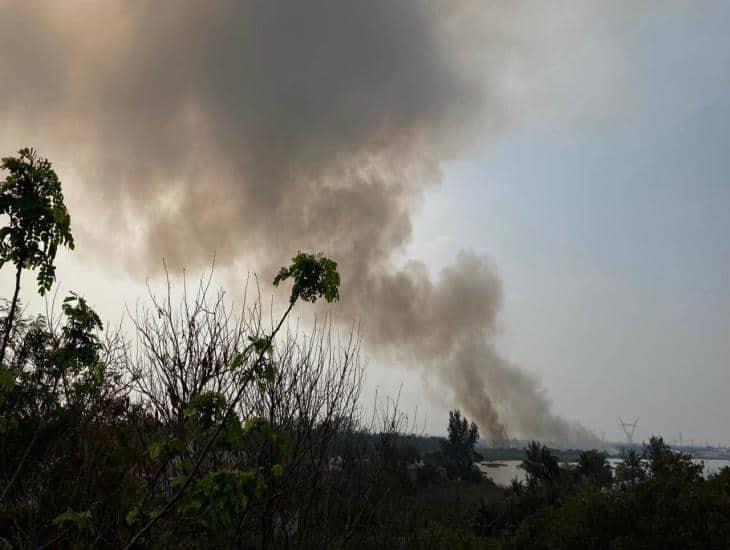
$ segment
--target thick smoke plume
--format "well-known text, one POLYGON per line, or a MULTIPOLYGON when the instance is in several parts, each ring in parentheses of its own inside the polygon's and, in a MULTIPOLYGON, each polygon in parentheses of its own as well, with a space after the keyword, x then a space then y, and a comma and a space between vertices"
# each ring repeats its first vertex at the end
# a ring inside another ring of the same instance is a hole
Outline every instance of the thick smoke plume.
POLYGON ((297 249, 319 249, 340 262, 343 281, 342 319, 361 318, 371 351, 429 371, 429 381, 449 388, 454 403, 476 419, 484 434, 499 442, 512 435, 562 441, 590 438, 590 433, 555 416, 537 382, 499 356, 491 342, 502 293, 499 279, 484 259, 464 252, 434 282, 417 261, 398 268, 392 259, 410 239, 412 212, 428 188, 439 183, 441 164, 478 142, 492 140, 527 110, 521 100, 535 86, 530 77, 542 61, 534 36, 550 37, 592 14, 565 2, 548 9, 543 2, 433 2, 378 0, 363 2, 250 0, 245 2, 58 2, 5 4, 0 22, 0 66, 4 152, 15 150, 19 140, 36 146, 83 186, 83 201, 97 217, 81 238, 109 261, 112 253, 132 269, 149 273, 164 255, 172 266, 206 262, 214 251, 220 264, 245 257, 256 261, 261 272, 269 272, 297 249))

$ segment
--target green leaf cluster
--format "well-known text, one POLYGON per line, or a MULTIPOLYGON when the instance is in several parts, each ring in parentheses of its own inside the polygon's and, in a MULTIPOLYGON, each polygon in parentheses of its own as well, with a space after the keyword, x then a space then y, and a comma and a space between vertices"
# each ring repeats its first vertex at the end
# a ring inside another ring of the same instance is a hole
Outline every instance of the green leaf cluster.
POLYGON ((251 500, 259 497, 265 489, 265 482, 261 475, 254 470, 246 469, 224 469, 212 470, 195 482, 180 508, 180 515, 184 518, 188 518, 213 533, 219 530, 227 530, 234 526, 251 500))
POLYGON ((19 151, 17 157, 4 157, 0 164, 0 168, 8 171, 9 175, 0 185, 0 215, 5 214, 9 219, 8 225, 0 228, 0 269, 6 262, 11 262, 19 269, 38 269, 37 281, 39 294, 44 295, 55 281, 55 268, 53 264, 59 245, 74 249, 74 243, 70 228, 70 216, 65 205, 60 182, 49 161, 38 156, 34 149, 24 148, 19 151))
POLYGON ((282 267, 272 283, 276 286, 291 277, 294 281, 289 302, 293 303, 300 299, 313 303, 319 298, 323 297, 329 303, 339 300, 339 294, 340 276, 337 270, 337 262, 318 254, 308 254, 300 251, 296 256, 292 258, 292 263, 287 267, 282 267))
POLYGON ((91 530, 92 526, 91 517, 91 512, 87 510, 82 512, 77 512, 71 509, 70 509, 55 517, 52 524, 61 528, 72 528, 81 531, 86 531, 91 530))

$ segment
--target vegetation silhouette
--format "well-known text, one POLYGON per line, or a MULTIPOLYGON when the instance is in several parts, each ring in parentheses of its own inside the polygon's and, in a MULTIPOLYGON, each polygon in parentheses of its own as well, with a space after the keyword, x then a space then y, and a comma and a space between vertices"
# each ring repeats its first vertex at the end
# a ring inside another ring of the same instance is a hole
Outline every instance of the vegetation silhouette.
POLYGON ((0 164, 0 169, 10 172, 0 187, 0 215, 8 216, 8 224, 0 229, 0 269, 9 261, 16 267, 15 288, 6 322, 0 355, 0 363, 2 363, 16 313, 22 269, 38 270, 37 281, 39 294, 44 295, 55 281, 55 268, 54 261, 59 245, 74 249, 74 243, 70 228, 70 217, 65 206, 60 182, 49 161, 38 156, 34 149, 24 148, 18 151, 18 157, 5 157, 0 164))
POLYGON ((446 463, 447 471, 452 478, 468 480, 480 475, 475 471, 474 462, 479 458, 475 450, 475 446, 479 437, 478 427, 474 422, 470 424, 466 418, 462 416, 458 409, 449 412, 448 437, 446 441, 442 442, 442 450, 446 463))

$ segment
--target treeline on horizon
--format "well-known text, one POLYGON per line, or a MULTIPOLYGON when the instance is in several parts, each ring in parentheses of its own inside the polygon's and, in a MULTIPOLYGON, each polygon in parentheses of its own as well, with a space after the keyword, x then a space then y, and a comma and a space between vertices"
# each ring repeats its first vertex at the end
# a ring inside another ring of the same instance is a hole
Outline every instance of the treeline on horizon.
POLYGON ((235 313, 205 279, 179 297, 149 295, 149 306, 132 316, 132 334, 106 329, 81 292, 70 294, 44 315, 26 315, 18 293, 32 271, 41 297, 54 287, 56 251, 75 246, 60 182, 50 163, 31 149, 21 149, 17 156, 1 159, 5 178, 0 184, 0 269, 12 269, 15 283, 10 296, 4 296, 0 312, 0 548, 617 548, 726 548, 730 535, 730 469, 706 478, 688 455, 672 451, 660 438, 652 438, 641 453, 628 449, 614 472, 600 451, 580 451, 575 465, 561 464, 554 452, 535 441, 526 447, 522 464, 527 480, 500 489, 477 470, 479 428, 456 411, 449 413, 447 438, 425 438, 404 434, 405 419, 394 403, 383 403, 368 417, 359 404, 364 373, 357 334, 341 334, 325 320, 304 334, 286 330, 286 320, 295 307, 314 302, 340 300, 337 263, 325 256, 300 252, 274 276, 273 285, 290 285, 290 299, 281 318, 268 319, 259 301, 235 313))

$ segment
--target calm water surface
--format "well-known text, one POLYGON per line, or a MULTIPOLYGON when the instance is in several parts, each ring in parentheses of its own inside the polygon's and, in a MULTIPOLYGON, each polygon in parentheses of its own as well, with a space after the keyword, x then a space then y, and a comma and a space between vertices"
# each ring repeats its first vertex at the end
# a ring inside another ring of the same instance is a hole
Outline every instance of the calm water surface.
MULTIPOLYGON (((481 471, 487 474, 497 485, 506 486, 515 478, 525 481, 525 471, 518 467, 521 461, 499 461, 486 464, 480 464, 481 471)), ((730 465, 730 460, 710 459, 698 459, 693 462, 704 462, 704 471, 705 475, 710 475, 717 472, 722 468, 730 465)), ((619 459, 609 459, 609 462, 614 466, 622 460, 619 459)))

